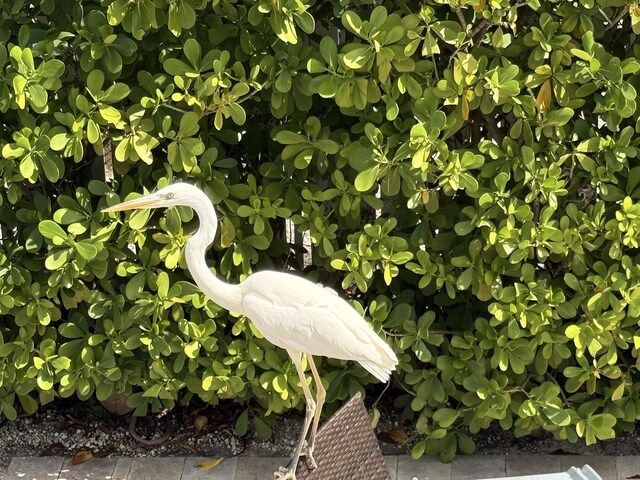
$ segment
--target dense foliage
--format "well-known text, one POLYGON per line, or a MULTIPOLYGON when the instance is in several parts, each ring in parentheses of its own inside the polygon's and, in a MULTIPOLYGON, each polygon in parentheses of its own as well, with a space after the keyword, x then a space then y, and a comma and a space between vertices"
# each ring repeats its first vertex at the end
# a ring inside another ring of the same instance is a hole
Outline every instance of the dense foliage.
MULTIPOLYGON (((181 178, 201 185, 216 204, 222 220, 209 260, 218 275, 237 282, 259 268, 292 269, 343 291, 390 342, 402 361, 392 382, 397 406, 417 421, 416 457, 426 452, 445 459, 473 449, 472 435, 496 422, 522 436, 543 428, 561 439, 591 443, 633 428, 640 415, 638 364, 640 305, 639 239, 640 209, 639 118, 635 96, 640 80, 640 7, 617 0, 550 1, 444 0, 169 0, 0 1, 0 200, 0 413, 11 419, 59 396, 103 399, 123 391, 138 415, 197 396, 211 403, 233 398, 247 407, 235 426, 268 435, 275 415, 303 404, 295 369, 284 352, 267 343, 245 318, 234 318, 201 295, 186 272, 182 248, 197 222, 188 208, 106 215, 99 209, 181 178), (286 236, 287 221, 313 243, 311 264, 305 266, 302 244, 286 236)), ((321 365, 333 407, 374 379, 356 364, 323 359, 321 365)))

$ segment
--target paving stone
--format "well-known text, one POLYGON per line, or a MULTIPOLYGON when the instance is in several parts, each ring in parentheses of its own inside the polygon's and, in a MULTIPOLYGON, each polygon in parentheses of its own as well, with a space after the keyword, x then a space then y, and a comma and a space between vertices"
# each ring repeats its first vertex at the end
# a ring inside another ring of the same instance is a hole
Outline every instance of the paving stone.
POLYGON ((238 460, 235 480, 264 480, 273 478, 273 472, 277 471, 280 466, 286 466, 289 458, 281 457, 240 457, 238 460))
POLYGON ((186 458, 182 475, 182 480, 234 480, 236 476, 237 465, 238 461, 238 457, 227 458, 223 459, 221 463, 214 467, 208 470, 198 470, 197 465, 199 462, 213 460, 215 457, 190 457, 186 458))
POLYGON ((386 464, 390 474, 392 480, 397 480, 398 458, 397 456, 390 455, 388 456, 384 456, 385 465, 386 464))
POLYGON ((106 480, 125 480, 128 478, 133 459, 126 457, 117 458, 117 462, 114 470, 110 478, 108 476, 106 480))
MULTIPOLYGON (((206 471, 197 470, 195 466, 198 462, 212 459, 205 457, 165 457, 94 459, 76 466, 70 464, 70 459, 65 460, 60 457, 45 457, 31 458, 17 457, 12 459, 6 473, 0 475, 0 480, 179 480, 263 480, 272 478, 272 473, 288 462, 287 458, 236 457, 225 459, 218 466, 206 471)), ((474 456, 458 456, 451 465, 430 457, 414 460, 409 456, 385 456, 392 480, 475 480, 566 472, 572 466, 581 467, 588 463, 604 480, 626 480, 640 474, 640 456, 616 457, 609 456, 553 455, 478 455, 474 456)))
POLYGON ((618 480, 626 480, 629 478, 640 475, 640 456, 615 456, 617 475, 618 480))
POLYGON ((57 480, 64 461, 64 457, 13 457, 7 470, 4 480, 57 480))
POLYGON ((506 460, 506 476, 519 476, 552 473, 559 472, 559 466, 555 464, 555 456, 543 455, 507 455, 506 460))
POLYGON ((426 456, 414 461, 411 456, 398 456, 397 480, 451 480, 452 464, 445 464, 434 458, 426 456))
POLYGON ((142 457, 140 458, 134 458, 132 462, 128 477, 129 480, 180 480, 182 475, 185 461, 185 457, 142 457))
POLYGON ((561 455, 559 456, 555 456, 558 467, 557 472, 566 472, 573 466, 581 469, 584 465, 588 465, 596 471, 603 480, 615 480, 617 477, 617 471, 615 457, 611 456, 604 456, 596 455, 592 456, 582 455, 561 455))
POLYGON ((502 478, 506 476, 506 459, 504 455, 478 455, 466 456, 460 455, 452 462, 451 477, 456 480, 476 480, 485 479, 502 478))
POLYGON ((589 456, 567 455, 508 455, 506 461, 506 467, 507 477, 518 476, 566 472, 573 466, 581 468, 586 464, 590 465, 603 479, 610 479, 615 480, 617 475, 615 458, 610 456, 589 456))
POLYGON ((65 460, 59 475, 58 480, 104 480, 112 477, 117 461, 115 458, 93 458, 78 465, 71 465, 71 459, 65 460))

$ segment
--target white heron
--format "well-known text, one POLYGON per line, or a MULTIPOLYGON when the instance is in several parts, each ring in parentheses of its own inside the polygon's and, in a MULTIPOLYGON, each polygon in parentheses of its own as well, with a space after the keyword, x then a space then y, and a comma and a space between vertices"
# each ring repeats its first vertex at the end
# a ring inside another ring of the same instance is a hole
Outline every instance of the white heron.
POLYGON ((295 480, 295 473, 299 457, 305 455, 308 466, 315 469, 316 463, 313 457, 315 438, 325 397, 325 391, 313 359, 313 355, 356 361, 380 381, 387 382, 398 361, 394 352, 375 332, 362 316, 333 290, 289 273, 273 271, 262 271, 251 275, 240 284, 229 284, 216 277, 206 265, 205 252, 215 238, 217 230, 217 217, 212 203, 205 193, 191 184, 175 183, 150 194, 106 208, 102 212, 181 206, 191 207, 198 215, 200 223, 198 230, 187 242, 185 252, 188 269, 199 288, 216 303, 227 310, 247 316, 268 341, 286 350, 295 365, 306 400, 306 413, 298 443, 286 468, 281 467, 273 476, 280 480, 295 480), (306 381, 301 361, 305 353, 317 388, 315 400, 306 381))

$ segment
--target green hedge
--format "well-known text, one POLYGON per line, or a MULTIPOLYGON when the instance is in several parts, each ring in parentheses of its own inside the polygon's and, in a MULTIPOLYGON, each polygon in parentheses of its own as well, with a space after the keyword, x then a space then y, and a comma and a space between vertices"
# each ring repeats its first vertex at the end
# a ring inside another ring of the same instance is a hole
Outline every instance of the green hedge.
MULTIPOLYGON (((636 93, 640 79, 640 7, 617 0, 548 1, 466 0, 379 0, 133 0, 0 2, 0 175, 5 186, 0 195, 0 413, 11 419, 59 396, 106 399, 115 391, 126 393, 139 415, 197 397, 212 403, 231 398, 247 406, 235 427, 268 436, 276 414, 302 406, 303 396, 287 354, 270 346, 245 318, 233 319, 193 287, 181 249, 198 224, 188 208, 108 216, 99 209, 181 178, 201 186, 216 204, 221 217, 219 233, 209 259, 217 274, 235 282, 260 269, 294 269, 343 291, 392 345, 402 360, 393 381, 397 406, 415 419, 418 436, 413 455, 435 454, 444 459, 473 450, 473 434, 496 423, 520 436, 543 429, 562 439, 592 443, 633 428, 640 415, 637 351, 640 346, 640 276, 638 244, 640 225, 640 168, 636 93), (313 243, 311 265, 304 264, 304 248, 285 234, 289 221, 313 243)), ((374 380, 356 364, 322 359, 330 409, 374 380)))

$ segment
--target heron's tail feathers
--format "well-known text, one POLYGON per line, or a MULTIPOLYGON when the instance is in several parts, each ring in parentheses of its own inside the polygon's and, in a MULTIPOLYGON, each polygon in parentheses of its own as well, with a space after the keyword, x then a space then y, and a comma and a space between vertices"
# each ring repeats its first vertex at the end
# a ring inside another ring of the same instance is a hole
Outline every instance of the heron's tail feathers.
POLYGON ((392 367, 384 366, 368 361, 359 361, 360 365, 366 369, 370 373, 382 382, 386 383, 390 380, 391 371, 395 369, 395 363, 392 367))
POLYGON ((370 358, 365 360, 358 360, 359 363, 369 372, 382 382, 388 382, 392 371, 395 370, 398 360, 394 352, 389 345, 372 331, 371 334, 374 338, 374 344, 378 359, 374 360, 370 358))

